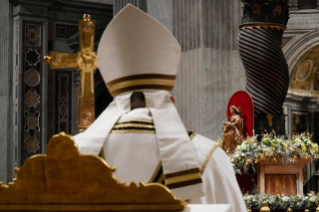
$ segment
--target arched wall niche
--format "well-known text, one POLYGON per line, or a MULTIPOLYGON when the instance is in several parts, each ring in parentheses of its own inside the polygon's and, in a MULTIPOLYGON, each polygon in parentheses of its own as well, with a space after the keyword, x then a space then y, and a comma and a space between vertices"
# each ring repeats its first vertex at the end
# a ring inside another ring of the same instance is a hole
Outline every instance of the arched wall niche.
POLYGON ((319 143, 319 112, 317 108, 319 93, 319 30, 299 30, 297 34, 295 30, 293 37, 287 34, 283 36, 290 39, 283 48, 284 53, 288 64, 290 77, 289 88, 283 108, 286 115, 286 123, 287 135, 291 138, 296 133, 301 133, 301 131, 305 131, 313 133, 312 141, 319 143), (317 82, 316 81, 316 76, 318 77, 317 82))
MULTIPOLYGON (((304 32, 292 37, 290 37, 291 38, 287 44, 283 47, 283 52, 286 58, 289 68, 289 75, 291 76, 292 71, 296 68, 297 64, 302 58, 305 55, 314 48, 316 48, 319 44, 319 30, 301 30, 304 32)), ((289 35, 285 37, 289 39, 289 36, 289 35)))
POLYGON ((301 55, 300 59, 296 62, 291 71, 290 76, 290 80, 288 94, 300 96, 313 97, 319 97, 319 68, 318 70, 319 62, 319 45, 312 47, 302 55, 301 55))
MULTIPOLYGON (((284 112, 286 115, 286 133, 291 139, 294 134, 306 131, 312 134, 312 141, 319 144, 319 112, 317 107, 319 94, 319 78, 316 83, 316 76, 319 75, 319 30, 288 30, 284 35, 284 39, 289 40, 282 49, 287 61, 289 69, 289 77, 290 79, 288 92, 283 107, 284 112)), ((304 170, 304 179, 309 182, 313 175, 319 167, 319 163, 311 162, 304 170)), ((318 188, 318 183, 317 180, 315 184, 307 183, 304 188, 305 191, 309 191, 314 187, 318 188)))

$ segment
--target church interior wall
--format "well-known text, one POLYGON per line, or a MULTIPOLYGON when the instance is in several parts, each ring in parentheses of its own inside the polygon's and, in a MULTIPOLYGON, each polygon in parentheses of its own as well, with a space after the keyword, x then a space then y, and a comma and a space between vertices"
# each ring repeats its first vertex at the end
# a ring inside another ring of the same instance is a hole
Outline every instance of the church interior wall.
MULTIPOLYGON (((222 124, 226 117, 226 109, 229 98, 238 90, 244 90, 245 82, 245 72, 239 56, 237 46, 238 28, 242 15, 241 2, 232 0, 160 0, 116 0, 113 5, 89 2, 89 1, 74 2, 62 0, 53 4, 46 1, 40 3, 29 0, 25 3, 11 6, 8 0, 0 0, 2 13, 8 18, 1 19, 0 23, 4 25, 0 39, 1 50, 18 46, 18 62, 23 63, 23 24, 27 21, 34 23, 41 23, 43 27, 43 39, 49 39, 44 44, 42 57, 50 50, 73 53, 78 52, 78 34, 74 32, 65 36, 56 36, 60 26, 60 33, 64 33, 66 29, 77 27, 77 23, 84 13, 90 13, 92 17, 100 27, 97 34, 96 46, 100 35, 113 15, 113 6, 115 14, 123 8, 127 3, 131 3, 148 13, 164 25, 176 37, 182 48, 182 57, 178 77, 173 93, 177 99, 176 106, 186 127, 187 128, 215 140, 223 135, 222 124), (14 39, 9 32, 18 32, 18 44, 12 42, 8 44, 7 40, 14 39), (14 28, 17 20, 18 28, 14 28), (13 15, 8 14, 12 11, 13 15)), ((1 56, 1 73, 9 76, 9 83, 6 79, 0 78, 2 89, 0 90, 1 106, 4 110, 0 111, 1 124, 12 127, 0 128, 0 181, 11 178, 13 174, 12 165, 21 166, 24 144, 22 138, 24 125, 23 118, 23 67, 20 63, 15 67, 14 52, 1 56), (13 83, 17 77, 18 84, 13 83), (19 73, 14 72, 17 68, 19 73), (6 169, 10 171, 2 172, 6 169), (12 120, 16 120, 17 124, 12 120)), ((52 95, 52 91, 57 89, 58 84, 54 81, 61 72, 70 73, 70 89, 71 95, 69 105, 72 109, 70 123, 76 123, 76 110, 78 75, 76 70, 61 70, 57 72, 50 70, 45 70, 46 65, 42 64, 44 69, 41 78, 43 87, 41 101, 43 113, 41 117, 42 126, 41 153, 45 152, 47 142, 52 135, 57 132, 56 122, 58 113, 53 108, 57 103, 58 99, 52 95)), ((301 57, 312 48, 319 45, 319 32, 314 28, 305 26, 301 29, 297 28, 298 24, 294 25, 289 25, 283 37, 287 43, 282 47, 289 66, 290 76, 301 57)), ((312 132, 316 131, 317 97, 305 98, 288 95, 284 107, 286 116, 286 127, 288 135, 292 136, 293 124, 292 120, 293 114, 308 113, 307 128, 312 132)), ((319 10, 314 9, 300 10, 299 0, 291 0, 291 24, 294 20, 293 15, 311 14, 319 15, 319 10)), ((106 88, 100 80, 95 84, 99 99, 104 93, 106 88)), ((74 134, 76 130, 74 124, 69 133, 74 134)), ((319 27, 319 22, 314 24, 319 27)), ((319 6, 319 0, 315 3, 319 6)))
MULTIPOLYGON (((296 14, 319 14, 318 10, 298 10, 294 11, 291 11, 292 17, 288 23, 287 28, 284 34, 283 39, 289 39, 289 41, 284 45, 283 50, 289 67, 290 85, 292 81, 293 75, 296 75, 296 70, 299 66, 303 59, 307 59, 306 56, 319 47, 319 32, 311 26, 306 26, 299 29, 295 26, 299 19, 295 19, 293 15, 296 14)), ((310 86, 309 92, 300 90, 301 91, 296 90, 294 94, 289 88, 289 90, 284 105, 285 110, 287 111, 286 122, 286 127, 288 136, 292 138, 293 132, 293 123, 292 116, 293 111, 297 112, 308 111, 310 116, 309 119, 309 127, 307 130, 312 133, 316 133, 316 126, 314 118, 315 114, 318 110, 317 108, 318 96, 315 92, 314 85, 314 79, 310 86)), ((311 78, 315 77, 317 70, 318 63, 316 61, 313 68, 314 73, 311 73, 311 78)), ((319 135, 314 135, 313 139, 316 143, 319 142, 319 135)), ((319 24, 318 20, 316 24, 319 24)))
POLYGON ((69 76, 70 93, 69 106, 69 123, 74 123, 69 133, 75 134, 78 83, 78 75, 76 70, 62 70, 58 73, 48 69, 48 65, 44 64, 43 57, 53 50, 72 53, 77 52, 76 45, 78 46, 78 36, 70 36, 77 33, 77 25, 84 13, 89 13, 97 24, 97 41, 99 39, 106 26, 113 17, 113 6, 108 4, 68 1, 39 1, 29 0, 25 1, 11 0, 0 0, 0 7, 1 17, 0 24, 1 28, 0 35, 0 69, 0 104, 1 108, 0 113, 0 180, 6 183, 15 177, 14 167, 20 167, 27 158, 35 154, 45 153, 47 143, 51 136, 56 133, 55 124, 57 120, 57 114, 52 113, 58 100, 53 98, 52 89, 57 89, 57 78, 62 72, 69 76), (27 78, 26 73, 34 67, 34 73, 39 82, 35 85, 27 86, 27 80, 30 84, 35 78, 27 78), (67 27, 75 26, 76 31, 68 31, 67 36, 57 36, 57 26, 61 27, 60 33, 64 33, 67 27), (32 59, 26 55, 29 49, 36 53, 32 59), (25 136, 31 131, 37 128, 36 136, 25 136), (31 103, 35 106, 30 106, 26 103, 31 103), (37 112, 39 116, 34 116, 37 112))
POLYGON ((222 124, 226 117, 226 109, 228 101, 232 94, 239 90, 243 90, 245 82, 245 74, 244 69, 239 57, 237 47, 237 42, 238 26, 240 25, 241 11, 241 2, 229 0, 221 1, 199 0, 201 1, 165 0, 160 1, 152 0, 147 0, 147 13, 154 17, 172 32, 182 47, 182 58, 176 84, 173 93, 177 99, 176 106, 184 123, 187 128, 195 131, 215 140, 222 136, 222 124))
POLYGON ((283 51, 285 55, 289 68, 289 75, 291 75, 295 67, 301 58, 302 57, 311 49, 319 45, 319 34, 318 30, 290 30, 286 32, 285 31, 284 38, 288 38, 290 39, 288 43, 283 47, 283 51))
POLYGON ((12 9, 9 0, 2 0, 0 3, 0 11, 1 15, 0 24, 0 76, 0 121, 1 119, 0 126, 0 181, 7 181, 11 176, 9 171, 11 167, 12 161, 11 155, 12 149, 12 126, 12 115, 13 111, 12 92, 12 54, 13 54, 12 50, 11 45, 13 41, 11 32, 12 28, 12 18, 11 20, 12 9))
POLYGON ((147 0, 146 11, 149 14, 154 18, 160 22, 162 24, 172 33, 173 33, 173 0, 166 0, 162 1, 154 0, 147 0))
MULTIPOLYGON (((292 0, 290 3, 290 19, 288 22, 287 29, 284 34, 283 38, 287 43, 282 47, 289 67, 290 85, 283 108, 286 115, 286 132, 289 138, 292 138, 294 134, 304 132, 312 133, 312 141, 319 144, 319 125, 318 98, 319 96, 315 88, 316 80, 316 73, 318 73, 318 66, 317 59, 313 59, 313 67, 308 70, 308 75, 310 88, 305 90, 301 86, 307 82, 304 80, 299 80, 299 87, 303 89, 292 89, 292 83, 295 79, 300 66, 305 60, 310 59, 315 56, 319 43, 319 33, 317 29, 319 26, 319 12, 318 8, 319 4, 319 0, 303 1, 292 0)), ((315 162, 311 162, 304 171, 305 182, 304 183, 311 179, 311 178, 318 168, 318 164, 315 162)), ((307 184, 309 190, 311 185, 307 184)))

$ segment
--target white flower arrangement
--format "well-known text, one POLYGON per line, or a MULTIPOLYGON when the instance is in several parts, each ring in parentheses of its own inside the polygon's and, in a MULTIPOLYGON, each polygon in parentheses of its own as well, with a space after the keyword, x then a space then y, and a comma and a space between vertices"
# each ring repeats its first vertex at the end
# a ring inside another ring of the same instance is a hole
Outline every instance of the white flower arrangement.
POLYGON ((319 158, 318 144, 311 142, 311 135, 303 133, 305 134, 294 136, 293 140, 286 140, 282 138, 278 138, 272 134, 265 134, 261 141, 258 141, 256 137, 248 138, 245 140, 235 149, 234 154, 230 155, 229 156, 234 168, 236 174, 241 174, 242 171, 247 171, 250 166, 252 166, 262 160, 269 158, 281 157, 281 161, 285 164, 289 162, 294 162, 298 158, 306 159, 310 159, 314 160, 319 158))
POLYGON ((267 202, 269 207, 271 210, 282 209, 286 209, 290 208, 295 209, 306 209, 313 210, 317 208, 319 204, 318 194, 316 195, 312 194, 304 195, 306 196, 300 195, 286 195, 282 194, 272 195, 265 194, 249 195, 249 199, 247 194, 245 195, 244 196, 244 200, 246 204, 247 208, 260 210, 263 201, 267 202))

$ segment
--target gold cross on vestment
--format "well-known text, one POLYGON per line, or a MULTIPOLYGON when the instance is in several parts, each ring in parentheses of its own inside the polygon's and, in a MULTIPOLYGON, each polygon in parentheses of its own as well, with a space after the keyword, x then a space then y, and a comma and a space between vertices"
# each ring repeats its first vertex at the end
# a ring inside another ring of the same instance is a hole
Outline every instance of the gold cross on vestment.
POLYGON ((90 15, 85 14, 82 20, 79 21, 79 34, 80 50, 77 54, 73 54, 56 52, 50 52, 50 56, 44 56, 44 62, 50 64, 50 68, 54 69, 76 68, 80 71, 81 77, 79 104, 79 131, 81 132, 87 129, 93 122, 95 118, 95 107, 94 84, 94 72, 97 68, 97 59, 96 52, 94 52, 95 21, 91 21, 90 15))

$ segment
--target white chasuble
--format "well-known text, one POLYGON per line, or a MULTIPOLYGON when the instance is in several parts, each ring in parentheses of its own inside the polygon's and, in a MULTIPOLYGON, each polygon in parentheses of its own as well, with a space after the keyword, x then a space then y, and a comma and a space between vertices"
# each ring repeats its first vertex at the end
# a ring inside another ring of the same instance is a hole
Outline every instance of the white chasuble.
MULTIPOLYGON (((114 126, 103 147, 103 155, 108 163, 113 167, 117 168, 114 174, 119 180, 119 182, 125 182, 129 185, 133 180, 137 183, 142 182, 146 183, 153 182, 164 183, 164 177, 161 168, 161 163, 159 151, 156 139, 156 130, 154 126, 152 116, 149 109, 143 108, 131 111, 121 116, 119 120, 114 126)), ((227 156, 221 148, 219 148, 217 143, 209 139, 195 133, 188 131, 188 134, 195 148, 201 168, 205 196, 200 198, 190 199, 190 204, 231 204, 231 211, 246 211, 242 195, 238 186, 232 166, 227 156)))
POLYGON ((231 164, 223 151, 216 147, 216 143, 193 133, 187 133, 175 107, 170 99, 170 94, 175 84, 181 53, 181 49, 176 39, 162 24, 144 12, 129 4, 116 15, 103 34, 99 44, 97 56, 98 63, 101 74, 114 100, 86 131, 73 137, 78 146, 81 154, 91 154, 98 155, 102 149, 107 162, 112 166, 117 168, 115 174, 121 182, 129 183, 134 180, 136 182, 161 182, 165 181, 165 185, 171 190, 174 195, 185 200, 190 199, 190 203, 200 203, 231 204, 235 211, 245 211, 244 202, 240 193, 231 164), (131 110, 130 99, 134 91, 143 92, 147 108, 131 110))

